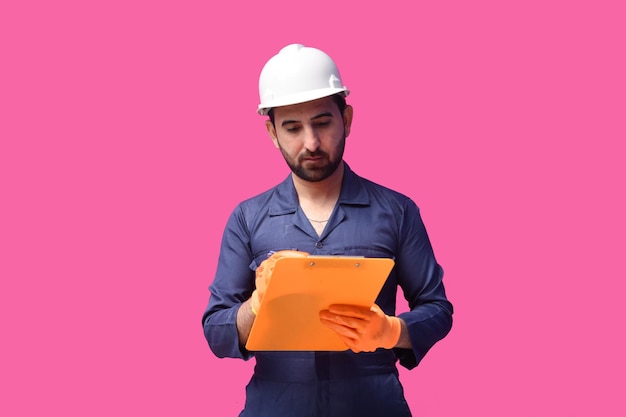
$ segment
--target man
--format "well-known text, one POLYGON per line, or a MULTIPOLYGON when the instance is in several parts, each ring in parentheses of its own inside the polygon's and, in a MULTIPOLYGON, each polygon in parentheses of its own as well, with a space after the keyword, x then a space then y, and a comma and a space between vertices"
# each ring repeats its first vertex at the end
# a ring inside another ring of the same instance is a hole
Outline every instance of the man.
POLYGON ((442 281, 443 271, 436 261, 417 206, 407 197, 357 176, 343 160, 345 140, 349 136, 354 109, 344 101, 348 91, 333 60, 321 50, 294 44, 285 47, 264 65, 259 82, 260 99, 259 114, 269 116, 265 127, 276 148, 280 150, 292 172, 281 184, 238 205, 227 222, 208 306, 203 316, 204 333, 211 349, 218 357, 257 358, 254 374, 246 389, 246 405, 240 416, 277 416, 400 417, 411 416, 398 379, 397 362, 409 369, 416 367, 429 349, 449 332, 452 322, 452 305, 447 299, 442 281), (346 351, 335 352, 317 351, 247 351, 245 345, 267 286, 269 262, 281 256, 303 256, 307 254, 392 258, 396 262, 374 305, 369 308, 347 305, 334 305, 319 313, 320 321, 338 334, 346 345, 346 351), (395 316, 397 287, 402 289, 411 310, 395 316))

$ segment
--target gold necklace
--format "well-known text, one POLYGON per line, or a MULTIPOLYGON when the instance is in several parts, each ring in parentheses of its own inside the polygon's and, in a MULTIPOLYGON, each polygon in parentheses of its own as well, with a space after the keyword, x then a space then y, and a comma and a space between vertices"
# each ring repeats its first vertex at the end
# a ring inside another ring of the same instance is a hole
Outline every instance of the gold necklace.
POLYGON ((321 223, 327 222, 330 219, 322 220, 315 220, 307 217, 308 220, 312 222, 321 223))

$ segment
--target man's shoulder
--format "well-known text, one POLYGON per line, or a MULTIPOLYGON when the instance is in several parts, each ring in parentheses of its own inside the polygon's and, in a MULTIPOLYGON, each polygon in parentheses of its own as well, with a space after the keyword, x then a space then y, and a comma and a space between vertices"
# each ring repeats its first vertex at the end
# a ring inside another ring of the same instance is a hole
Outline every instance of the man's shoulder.
POLYGON ((401 192, 396 189, 391 187, 374 181, 366 178, 362 178, 368 188, 373 189, 379 192, 395 196, 402 199, 409 198, 407 195, 401 192))
POLYGON ((243 208, 250 207, 258 207, 266 204, 271 201, 272 197, 276 192, 278 185, 277 185, 259 193, 246 198, 242 200, 238 205, 243 208))
POLYGON ((248 209, 257 210, 262 207, 269 205, 273 201, 285 199, 290 193, 289 177, 283 181, 269 188, 243 200, 238 205, 239 208, 247 210, 248 209))
POLYGON ((355 176, 361 184, 371 195, 378 196, 385 199, 390 200, 394 200, 400 202, 412 201, 411 197, 395 189, 390 187, 374 181, 367 178, 362 177, 355 174, 355 176))

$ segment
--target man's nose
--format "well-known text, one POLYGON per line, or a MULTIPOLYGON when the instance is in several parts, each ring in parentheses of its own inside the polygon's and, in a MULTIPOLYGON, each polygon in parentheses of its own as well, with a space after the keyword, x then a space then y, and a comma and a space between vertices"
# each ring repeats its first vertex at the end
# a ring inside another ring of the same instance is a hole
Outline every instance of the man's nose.
POLYGON ((307 129, 305 137, 304 146, 309 152, 314 152, 319 148, 320 144, 319 135, 315 128, 309 128, 311 129, 307 129))

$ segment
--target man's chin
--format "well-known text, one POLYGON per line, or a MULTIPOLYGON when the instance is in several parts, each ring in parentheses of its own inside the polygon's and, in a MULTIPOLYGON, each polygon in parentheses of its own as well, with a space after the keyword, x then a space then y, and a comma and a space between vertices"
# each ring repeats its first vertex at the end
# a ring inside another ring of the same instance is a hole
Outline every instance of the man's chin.
POLYGON ((324 166, 317 168, 307 168, 299 167, 298 169, 292 170, 296 176, 304 180, 311 182, 319 182, 331 176, 334 171, 331 171, 328 166, 324 166))

